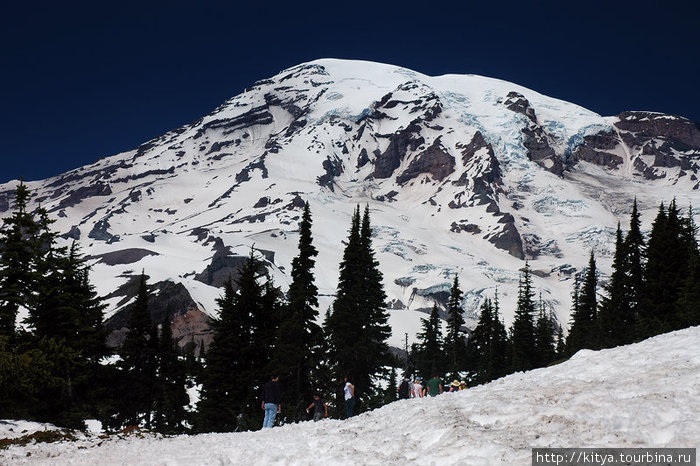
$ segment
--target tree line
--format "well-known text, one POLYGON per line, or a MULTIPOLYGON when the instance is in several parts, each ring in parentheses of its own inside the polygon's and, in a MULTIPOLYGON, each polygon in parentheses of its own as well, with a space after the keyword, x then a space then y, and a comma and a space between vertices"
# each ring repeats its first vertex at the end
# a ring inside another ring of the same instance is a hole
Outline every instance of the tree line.
POLYGON ((511 373, 545 366, 565 359, 582 349, 599 349, 634 343, 658 334, 700 324, 700 248, 696 239, 698 230, 693 220, 691 207, 684 217, 673 200, 667 208, 661 203, 647 239, 643 236, 636 199, 632 208, 629 231, 624 235, 618 223, 611 277, 605 286, 599 286, 599 276, 593 251, 581 280, 577 277, 574 282, 570 328, 567 339, 563 338, 563 329, 541 298, 537 301, 532 285, 531 272, 527 262, 520 276, 517 301, 513 322, 508 332, 501 319, 498 295, 483 301, 478 322, 464 345, 456 344, 455 331, 464 322, 453 310, 462 297, 455 277, 448 306, 447 333, 443 339, 436 305, 427 319, 422 319, 422 329, 406 360, 407 373, 426 378, 436 375, 453 379, 462 376, 472 385, 484 383, 511 373))
POLYGON ((298 255, 292 260, 291 283, 286 296, 274 283, 254 248, 235 276, 228 279, 217 302, 218 316, 214 321, 214 339, 206 351, 195 356, 192 343, 183 355, 173 339, 169 315, 160 322, 151 321, 146 273, 142 272, 137 296, 130 306, 126 337, 118 350, 108 349, 103 321, 104 304, 89 279, 89 268, 75 243, 69 247, 59 246, 46 209, 27 210, 29 190, 22 183, 17 187, 15 209, 0 231, 0 387, 0 418, 21 418, 80 428, 85 419, 99 419, 108 430, 137 426, 164 433, 258 430, 261 423, 260 397, 263 384, 275 373, 283 384, 281 423, 306 420, 305 408, 316 393, 328 400, 335 418, 344 417, 342 379, 347 376, 355 386, 358 411, 370 410, 396 399, 397 374, 467 380, 472 385, 487 382, 510 373, 542 367, 584 348, 600 348, 633 342, 655 334, 699 323, 700 295, 700 259, 692 216, 682 217, 673 202, 667 210, 662 204, 648 240, 644 240, 635 201, 628 235, 618 230, 613 272, 602 296, 598 292, 598 278, 593 254, 581 285, 575 281, 571 328, 567 340, 549 308, 536 296, 528 263, 521 272, 514 321, 508 330, 503 323, 498 295, 483 301, 478 323, 468 336, 462 309, 463 292, 455 275, 447 304, 444 335, 438 304, 422 321, 418 341, 403 358, 390 354, 387 342, 390 332, 382 274, 373 249, 369 207, 354 209, 339 269, 338 287, 332 305, 321 319, 314 270, 318 250, 313 246, 311 211, 306 203, 299 226, 298 255), (187 388, 200 394, 196 404, 191 404, 187 388))
POLYGON ((680 212, 674 199, 667 207, 660 205, 647 239, 641 234, 641 223, 635 199, 631 215, 629 231, 624 236, 618 223, 612 271, 609 281, 599 294, 598 275, 595 256, 591 253, 588 267, 582 284, 576 283, 573 294, 572 319, 571 329, 567 343, 567 354, 572 354, 583 348, 596 349, 607 348, 639 341, 658 334, 700 324, 700 249, 696 240, 697 230, 690 206, 686 217, 680 212))
POLYGON ((512 324, 508 331, 500 316, 500 305, 497 292, 493 298, 486 298, 481 305, 478 323, 467 337, 461 307, 462 293, 457 276, 454 278, 447 309, 447 331, 443 337, 437 304, 433 306, 429 318, 421 320, 421 331, 417 336, 418 342, 412 345, 406 361, 406 373, 410 376, 426 379, 436 376, 445 379, 465 380, 471 386, 499 378, 513 372, 524 371, 547 365, 563 355, 563 342, 562 331, 551 312, 541 299, 536 299, 530 268, 527 262, 519 279, 517 303, 512 324))

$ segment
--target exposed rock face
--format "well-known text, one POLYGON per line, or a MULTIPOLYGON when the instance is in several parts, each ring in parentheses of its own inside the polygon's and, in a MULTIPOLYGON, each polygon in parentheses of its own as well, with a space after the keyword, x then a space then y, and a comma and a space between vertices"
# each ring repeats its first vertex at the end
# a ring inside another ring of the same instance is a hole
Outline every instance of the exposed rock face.
POLYGON ((523 95, 513 91, 508 94, 504 104, 510 110, 522 114, 529 120, 529 124, 522 131, 524 138, 523 144, 528 152, 528 158, 554 174, 561 176, 564 170, 564 165, 561 159, 550 145, 550 136, 546 131, 538 122, 536 114, 530 103, 523 95))
POLYGON ((669 178, 675 183, 688 172, 697 173, 700 169, 700 129, 698 124, 681 117, 651 112, 622 112, 613 123, 613 127, 584 137, 582 144, 578 145, 572 153, 572 163, 580 160, 613 169, 622 165, 625 154, 629 154, 630 163, 637 173, 647 180, 655 180, 669 178))
POLYGON ((531 123, 537 124, 537 120, 534 109, 531 106, 528 100, 521 94, 512 90, 507 96, 504 105, 510 110, 514 112, 519 113, 527 117, 531 123))
POLYGON ((396 133, 389 136, 389 144, 386 150, 378 155, 375 161, 375 168, 373 174, 373 178, 388 178, 392 176, 394 172, 405 158, 408 151, 415 151, 419 146, 425 142, 424 138, 420 135, 420 126, 416 123, 412 123, 406 128, 396 133))
POLYGON ((249 259, 245 256, 231 256, 217 252, 210 263, 203 272, 195 276, 195 279, 210 286, 222 287, 230 277, 234 281, 238 278, 240 267, 249 259))
POLYGON ((139 261, 145 257, 153 255, 158 256, 158 253, 146 249, 136 248, 131 248, 111 252, 97 256, 89 256, 88 259, 92 259, 99 258, 99 261, 111 266, 121 264, 131 264, 139 261))
POLYGON ((498 186, 502 184, 500 165, 495 155, 494 149, 484 138, 481 132, 477 131, 467 145, 458 144, 456 148, 461 149, 462 160, 465 170, 453 184, 457 186, 469 187, 470 199, 480 205, 494 203, 496 199, 498 186))
POLYGON ((114 235, 109 231, 110 227, 108 220, 104 219, 105 220, 98 221, 88 235, 88 237, 101 241, 112 242, 118 241, 118 236, 114 235))
MULTIPOLYGON (((192 299, 186 288, 180 283, 175 283, 171 281, 157 283, 149 287, 148 305, 151 316, 153 322, 170 324, 177 315, 185 315, 189 312, 194 312, 198 310, 198 306, 192 299)), ((107 343, 111 347, 120 347, 128 331, 127 324, 131 314, 132 306, 128 306, 120 310, 105 321, 105 328, 112 331, 108 337, 107 343)), ((179 338, 183 346, 195 335, 201 342, 202 336, 211 332, 210 327, 211 321, 207 318, 196 319, 197 325, 191 325, 188 329, 179 329, 179 338)), ((137 295, 141 276, 134 276, 110 297, 123 296, 121 303, 126 303, 137 295)))
POLYGON ((10 201, 13 197, 11 192, 8 191, 0 193, 0 213, 8 211, 10 208, 10 201))
MULTIPOLYGON (((498 219, 494 228, 484 236, 490 243, 516 257, 524 259, 522 240, 516 226, 514 217, 510 214, 502 213, 499 206, 499 195, 503 190, 503 184, 501 168, 492 146, 484 138, 481 132, 477 131, 467 145, 459 145, 465 170, 453 185, 467 187, 466 191, 457 194, 456 199, 450 202, 449 207, 456 208, 479 205, 486 205, 486 211, 498 219), (468 196, 469 201, 463 201, 468 196)), ((482 228, 466 219, 451 224, 451 232, 465 232, 475 234, 482 233, 482 228)))
POLYGON ((77 225, 73 225, 69 231, 61 236, 63 238, 69 239, 78 240, 80 239, 81 233, 79 228, 77 225))
POLYGON ((461 232, 465 232, 474 234, 478 234, 482 232, 481 228, 476 224, 471 223, 467 223, 463 221, 458 222, 453 222, 451 225, 451 231, 457 233, 461 232))
POLYGON ((612 169, 616 169, 623 161, 622 157, 612 152, 620 145, 620 140, 615 131, 609 130, 594 134, 584 136, 584 142, 577 148, 573 161, 582 160, 597 165, 606 167, 612 169))
POLYGON ((59 210, 67 207, 71 207, 89 197, 98 196, 107 196, 113 193, 108 184, 98 183, 92 185, 79 188, 70 192, 67 196, 63 198, 53 210, 59 210))
POLYGON ((700 128, 698 124, 684 118, 670 115, 652 112, 624 112, 618 115, 619 121, 615 125, 622 131, 633 133, 634 139, 639 142, 646 142, 655 138, 662 138, 672 146, 680 150, 697 149, 700 145, 700 128))
POLYGON ((329 156, 323 163, 323 167, 326 172, 326 174, 319 177, 317 182, 321 185, 333 190, 333 182, 336 176, 340 176, 343 172, 343 166, 342 162, 339 158, 335 157, 332 160, 329 156))
POLYGON ((440 141, 440 137, 438 137, 431 146, 424 151, 418 154, 411 162, 406 170, 395 179, 398 184, 403 184, 412 179, 416 178, 422 174, 430 174, 434 180, 441 181, 449 175, 453 173, 455 166, 455 159, 446 150, 442 145, 440 141))
POLYGON ((511 255, 520 259, 524 259, 525 257, 523 250, 523 246, 522 239, 515 225, 515 218, 510 214, 502 214, 502 218, 497 222, 503 225, 502 229, 498 232, 487 237, 488 241, 498 248, 506 251, 511 255))
POLYGON ((172 329, 173 339, 177 342, 182 351, 190 344, 195 344, 195 355, 201 354, 202 349, 207 349, 213 340, 214 334, 212 327, 212 319, 200 310, 196 309, 189 309, 183 314, 176 314, 172 321, 172 329))
POLYGON ((253 108, 246 112, 238 116, 231 118, 220 119, 212 120, 200 126, 200 127, 193 137, 194 139, 198 139, 208 132, 213 130, 217 130, 221 131, 223 135, 231 134, 238 130, 245 129, 260 125, 266 125, 273 122, 273 117, 269 110, 269 107, 266 105, 253 108))
POLYGON ((543 128, 538 125, 532 125, 522 130, 525 136, 524 145, 528 151, 528 155, 530 159, 549 171, 557 175, 562 176, 564 168, 561 160, 549 143, 548 136, 543 128))

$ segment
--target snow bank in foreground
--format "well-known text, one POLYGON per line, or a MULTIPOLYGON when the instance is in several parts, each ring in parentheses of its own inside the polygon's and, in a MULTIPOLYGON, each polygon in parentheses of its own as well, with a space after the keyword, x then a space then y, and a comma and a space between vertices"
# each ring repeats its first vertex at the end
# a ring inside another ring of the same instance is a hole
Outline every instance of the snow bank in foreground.
POLYGON ((531 447, 700 447, 700 326, 656 337, 635 345, 596 352, 584 350, 560 366, 511 375, 487 385, 460 392, 427 399, 401 401, 346 421, 327 420, 280 427, 261 432, 183 436, 165 439, 91 440, 12 447, 0 453, 0 463, 23 464, 149 464, 178 465, 297 464, 301 465, 356 464, 399 464, 530 465, 531 447))

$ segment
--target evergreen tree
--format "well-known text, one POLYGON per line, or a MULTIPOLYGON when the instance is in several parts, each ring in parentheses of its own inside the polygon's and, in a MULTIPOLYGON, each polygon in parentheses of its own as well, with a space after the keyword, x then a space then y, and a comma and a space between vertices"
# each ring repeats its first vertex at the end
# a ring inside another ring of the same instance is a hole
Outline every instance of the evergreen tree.
POLYGON ((467 356, 466 337, 463 327, 465 322, 463 317, 462 304, 463 293, 459 286, 458 278, 455 275, 448 303, 447 334, 445 338, 444 346, 445 354, 447 358, 447 367, 448 377, 454 379, 461 379, 460 372, 466 369, 467 356))
POLYGON ((421 318, 422 331, 417 336, 419 342, 418 351, 416 355, 416 363, 418 375, 426 380, 435 375, 442 374, 445 366, 440 320, 437 306, 435 303, 428 320, 421 318))
POLYGON ((33 238, 38 231, 38 226, 31 213, 27 211, 27 203, 31 194, 22 181, 16 188, 15 199, 15 210, 10 217, 3 219, 4 228, 0 232, 0 336, 4 335, 14 337, 15 333, 16 317, 20 306, 26 306, 31 289, 36 278, 34 267, 35 255, 34 242, 27 240, 33 238))
POLYGON ((321 357, 322 331, 316 321, 318 317, 318 289, 315 284, 312 270, 315 264, 314 257, 319 254, 312 242, 311 226, 312 222, 308 201, 305 205, 300 227, 298 253, 292 262, 292 282, 289 289, 287 306, 282 306, 273 366, 286 383, 283 395, 283 405, 291 407, 281 414, 296 422, 305 418, 305 408, 314 393, 318 393, 318 381, 314 373, 320 362, 321 357))
MULTIPOLYGON (((264 265, 260 260, 256 259, 259 270, 259 280, 262 284, 257 306, 250 308, 252 327, 251 340, 252 368, 253 382, 251 396, 249 400, 250 412, 253 418, 257 417, 259 404, 262 396, 263 387, 273 373, 279 375, 272 362, 274 354, 280 351, 275 346, 279 328, 280 304, 281 294, 280 290, 274 286, 272 280, 268 275, 264 265)), ((243 296, 243 289, 239 289, 239 296, 243 296)), ((283 380, 284 386, 288 383, 288 380, 283 380)), ((258 420, 252 421, 256 426, 258 420)))
POLYGON ((52 247, 40 261, 40 277, 35 283, 35 292, 30 302, 30 312, 26 322, 32 327, 35 338, 53 338, 65 341, 85 362, 96 363, 109 352, 105 345, 106 332, 103 327, 103 313, 106 306, 96 292, 89 279, 89 268, 80 254, 77 244, 73 243, 68 253, 52 247))
POLYGON ((688 267, 686 277, 679 291, 678 301, 676 306, 677 314, 677 328, 684 328, 690 326, 700 325, 700 248, 696 240, 697 228, 693 220, 692 208, 689 208, 688 216, 685 220, 683 234, 684 240, 687 246, 688 256, 688 267))
POLYGON ((526 264, 519 282, 518 297, 516 310, 513 323, 511 327, 511 371, 515 372, 520 371, 526 371, 535 367, 534 355, 536 354, 535 330, 534 317, 535 310, 534 295, 530 273, 529 264, 526 264))
POLYGON ((554 323, 551 314, 547 313, 544 303, 540 295, 540 300, 539 313, 535 328, 535 348, 536 346, 535 363, 536 367, 543 367, 554 361, 556 357, 556 352, 554 336, 554 323))
POLYGON ((71 304, 76 311, 69 313, 74 317, 72 329, 69 325, 72 344, 90 364, 98 364, 102 358, 109 353, 105 343, 107 333, 103 325, 106 305, 98 294, 90 280, 90 268, 86 263, 86 259, 81 256, 78 245, 73 243, 67 256, 62 280, 64 292, 68 297, 71 304))
POLYGON ((121 374, 121 382, 117 400, 117 411, 111 421, 112 427, 135 426, 145 425, 147 429, 151 427, 157 366, 156 354, 157 344, 157 334, 152 323, 148 304, 148 292, 145 273, 142 272, 140 279, 136 300, 131 309, 127 326, 129 330, 120 351, 121 360, 118 364, 121 374))
POLYGON ((500 310, 498 296, 496 292, 493 304, 493 315, 491 336, 491 340, 487 357, 485 377, 488 380, 493 380, 504 376, 508 374, 510 365, 509 354, 509 342, 507 332, 504 324, 500 317, 500 310))
POLYGON ((51 302, 54 308, 44 308, 45 312, 41 314, 30 314, 30 321, 32 316, 43 315, 43 320, 37 320, 36 338, 52 339, 60 343, 71 356, 70 364, 64 364, 65 389, 61 398, 53 397, 60 419, 53 420, 60 425, 81 427, 84 419, 98 416, 97 407, 101 404, 104 397, 104 389, 100 385, 101 378, 105 370, 100 360, 109 353, 105 343, 106 331, 103 327, 103 312, 106 306, 96 292, 89 279, 89 269, 74 243, 66 256, 53 257, 58 266, 58 271, 51 265, 56 279, 55 288, 47 284, 38 286, 40 290, 51 290, 51 300, 47 296, 43 302, 33 308, 33 312, 51 302))
POLYGON ((640 307, 644 290, 644 280, 645 242, 641 230, 641 221, 637 206, 637 202, 635 197, 630 219, 630 229, 626 236, 623 244, 624 254, 624 262, 623 269, 625 273, 624 287, 629 304, 630 324, 634 327, 627 330, 632 335, 624 340, 628 342, 638 340, 637 331, 639 324, 637 321, 641 311, 640 307))
POLYGON ((224 286, 224 293, 217 301, 219 309, 219 318, 213 322, 214 337, 206 356, 206 360, 201 379, 202 386, 197 410, 195 427, 198 432, 223 432, 236 430, 239 414, 248 391, 245 383, 249 369, 246 359, 250 350, 248 342, 250 327, 246 314, 235 303, 235 294, 231 276, 224 286))
POLYGON ((32 361, 40 365, 35 368, 44 374, 43 383, 36 387, 24 386, 12 401, 20 410, 25 409, 24 417, 68 427, 83 427, 83 419, 97 416, 96 408, 99 398, 95 382, 103 371, 98 360, 108 353, 104 343, 105 333, 102 327, 102 314, 104 307, 89 281, 88 270, 74 245, 68 254, 67 249, 56 247, 57 234, 50 228, 53 222, 45 209, 39 208, 33 214, 27 211, 27 202, 31 194, 22 182, 17 188, 17 210, 5 223, 5 227, 0 234, 0 322, 0 335, 4 334, 14 341, 12 358, 16 361, 32 361), (16 311, 20 305, 30 310, 26 321, 31 332, 23 332, 20 340, 14 332, 16 311))
POLYGON ((634 340, 634 313, 632 309, 629 291, 626 285, 627 276, 626 263, 626 250, 619 223, 618 224, 615 251, 612 266, 612 273, 606 289, 607 295, 602 298, 599 315, 600 335, 600 347, 607 348, 630 343, 634 340))
POLYGON ((338 389, 336 393, 337 401, 336 406, 340 409, 342 405, 342 377, 348 377, 354 384, 356 397, 360 403, 358 411, 362 410, 362 403, 377 398, 378 390, 375 381, 384 372, 383 368, 388 358, 388 347, 386 341, 390 334, 383 286, 382 282, 383 278, 372 250, 369 208, 367 207, 361 222, 359 206, 354 212, 347 244, 340 267, 338 288, 332 311, 325 322, 325 330, 328 335, 334 375, 338 389))
POLYGON ((662 298, 663 293, 662 288, 668 284, 663 282, 665 254, 669 245, 667 240, 666 231, 667 218, 664 204, 661 203, 654 221, 646 250, 647 261, 643 270, 644 290, 641 295, 636 329, 637 338, 641 340, 662 332, 661 312, 655 306, 662 298))
POLYGON ((157 357, 157 365, 158 369, 154 405, 154 425, 157 432, 172 434, 180 433, 184 430, 183 423, 187 418, 185 407, 189 402, 189 398, 185 389, 185 371, 184 364, 180 360, 177 345, 173 340, 170 320, 166 317, 161 326, 161 332, 158 340, 157 357))
POLYGON ((406 366, 404 370, 404 373, 407 377, 412 379, 418 376, 418 365, 417 365, 419 349, 419 343, 412 343, 410 347, 407 352, 406 361, 406 366))
POLYGON ((364 271, 364 303, 362 308, 366 314, 365 320, 368 324, 365 329, 364 336, 364 341, 359 348, 367 349, 364 363, 368 370, 370 383, 368 392, 376 391, 378 387, 375 378, 387 375, 384 366, 391 362, 387 341, 391 334, 391 328, 388 323, 389 315, 386 303, 386 296, 383 284, 383 275, 379 267, 379 263, 376 259, 372 244, 372 233, 370 221, 370 212, 369 205, 365 205, 361 227, 361 247, 362 257, 361 266, 364 271))
POLYGON ((321 329, 321 333, 318 353, 318 358, 313 373, 313 387, 318 393, 323 395, 324 400, 329 404, 329 413, 334 413, 333 409, 337 400, 335 400, 335 388, 334 374, 337 367, 333 359, 329 335, 325 332, 329 328, 326 324, 329 320, 331 312, 330 306, 324 314, 324 324, 321 329))
POLYGON ((498 299, 497 293, 493 302, 488 297, 482 304, 479 320, 468 341, 468 350, 472 367, 472 381, 478 384, 487 382, 506 375, 508 368, 508 339, 506 329, 499 316, 498 299))
POLYGON ((240 268, 235 291, 231 279, 226 283, 223 296, 217 301, 220 309, 219 320, 214 323, 215 336, 207 352, 206 364, 202 377, 202 387, 196 420, 196 429, 200 431, 212 431, 221 432, 259 428, 260 395, 263 383, 268 379, 274 340, 277 329, 277 306, 279 293, 267 276, 263 263, 251 251, 249 258, 240 268))
POLYGON ((26 238, 26 242, 32 251, 32 258, 27 267, 35 273, 30 285, 31 291, 28 295, 25 306, 29 309, 29 315, 25 322, 32 326, 34 336, 38 338, 50 338, 54 336, 64 339, 71 336, 71 324, 77 312, 72 307, 63 292, 62 269, 66 268, 65 248, 56 249, 55 245, 57 234, 51 231, 50 226, 52 222, 45 210, 40 208, 38 211, 39 217, 34 234, 30 237, 26 238))
POLYGON ((481 306, 479 320, 476 326, 473 330, 467 342, 467 349, 469 356, 469 361, 473 380, 477 383, 483 383, 488 381, 487 366, 493 330, 494 330, 494 317, 493 306, 490 299, 486 298, 481 306))
POLYGON ((190 342, 185 346, 184 357, 184 364, 187 381, 187 386, 192 386, 197 378, 201 375, 202 367, 201 361, 197 354, 197 344, 195 343, 194 336, 192 336, 190 342))
POLYGON ((662 204, 656 219, 653 224, 647 249, 647 260, 644 270, 645 286, 640 314, 639 337, 643 338, 676 329, 678 320, 675 306, 687 277, 690 246, 687 233, 686 221, 681 218, 674 199, 665 213, 662 204))
POLYGON ((561 327, 557 328, 556 349, 556 355, 557 359, 565 358, 566 353, 565 339, 563 335, 563 331, 561 327))
POLYGON ((28 396, 22 394, 20 398, 32 403, 26 410, 29 419, 46 422, 51 422, 61 426, 76 428, 84 428, 82 413, 77 410, 70 374, 74 371, 76 356, 75 352, 61 340, 49 338, 26 340, 21 344, 18 352, 19 360, 31 361, 39 365, 32 369, 29 381, 41 384, 22 387, 28 390, 28 396))
POLYGON ((577 304, 576 309, 572 316, 573 319, 568 339, 566 345, 568 354, 571 355, 583 348, 593 349, 597 349, 599 340, 598 336, 599 332, 597 313, 597 280, 598 278, 594 254, 591 252, 588 266, 583 285, 577 298, 577 304))

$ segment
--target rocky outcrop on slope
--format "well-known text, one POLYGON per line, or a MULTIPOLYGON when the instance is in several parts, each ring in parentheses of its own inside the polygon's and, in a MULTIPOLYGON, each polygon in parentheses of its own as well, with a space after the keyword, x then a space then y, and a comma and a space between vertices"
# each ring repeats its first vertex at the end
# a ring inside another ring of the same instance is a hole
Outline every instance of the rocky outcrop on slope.
MULTIPOLYGON (((192 299, 188 291, 184 285, 170 281, 163 281, 149 286, 148 308, 153 322, 163 324, 171 324, 176 317, 201 313, 197 304, 192 299)), ((111 330, 107 342, 109 346, 115 348, 121 346, 128 330, 127 326, 131 313, 131 305, 125 305, 137 296, 141 276, 130 276, 126 282, 107 298, 121 297, 119 310, 106 320, 104 325, 107 330, 111 330)), ((194 337, 201 342, 202 336, 211 332, 211 318, 199 317, 191 320, 198 323, 189 325, 186 329, 178 329, 178 337, 182 347, 194 337)))
POLYGON ((535 111, 528 100, 520 93, 513 91, 506 96, 504 104, 509 110, 523 115, 528 119, 528 124, 521 130, 524 136, 523 144, 527 151, 528 158, 552 173, 561 176, 564 170, 564 165, 560 157, 550 145, 550 136, 546 131, 538 122, 535 111))
POLYGON ((687 176, 692 182, 693 189, 698 189, 697 177, 700 170, 700 125, 684 118, 660 113, 635 111, 621 113, 613 123, 613 127, 585 136, 582 143, 573 151, 573 163, 580 160, 613 169, 622 165, 626 157, 637 175, 649 180, 666 179, 674 184, 687 176))
POLYGON ((620 146, 620 140, 613 128, 601 132, 584 136, 582 144, 578 146, 574 154, 574 158, 570 160, 570 164, 579 160, 612 169, 618 168, 624 161, 622 157, 614 152, 620 146))
POLYGON ((454 158, 442 145, 440 141, 440 136, 427 149, 421 152, 414 158, 406 169, 401 174, 397 176, 396 181, 400 186, 409 181, 418 177, 423 174, 430 175, 433 180, 441 181, 454 172, 455 164, 454 158))

